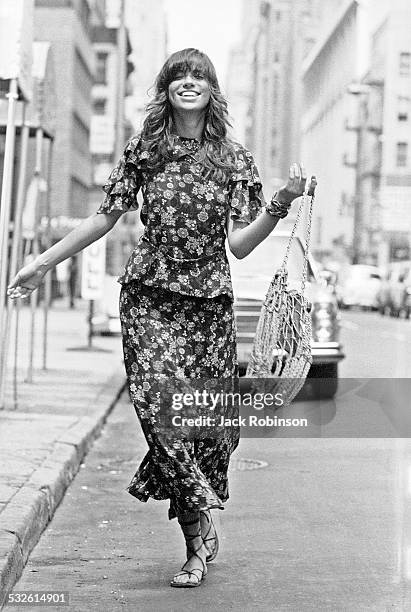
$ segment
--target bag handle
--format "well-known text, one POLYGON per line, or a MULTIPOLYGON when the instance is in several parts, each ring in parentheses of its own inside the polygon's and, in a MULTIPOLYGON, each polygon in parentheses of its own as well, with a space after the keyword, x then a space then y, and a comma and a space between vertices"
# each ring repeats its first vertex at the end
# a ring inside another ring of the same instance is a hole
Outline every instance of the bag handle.
POLYGON ((312 196, 308 196, 308 189, 306 186, 306 189, 302 195, 293 228, 291 232, 282 264, 280 269, 287 273, 287 265, 293 239, 294 239, 296 231, 301 219, 303 211, 306 205, 307 199, 310 197, 308 212, 308 217, 305 234, 304 243, 304 256, 301 283, 301 293, 304 294, 307 277, 308 267, 309 245, 311 236, 312 216, 313 211, 314 193, 312 196))

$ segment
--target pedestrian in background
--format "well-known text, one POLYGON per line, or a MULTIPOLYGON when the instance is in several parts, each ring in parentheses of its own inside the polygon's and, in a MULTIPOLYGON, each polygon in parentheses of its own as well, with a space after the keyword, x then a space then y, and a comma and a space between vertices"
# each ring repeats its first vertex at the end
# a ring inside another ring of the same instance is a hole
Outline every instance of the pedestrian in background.
MULTIPOLYGON (((149 498, 170 500, 169 519, 177 517, 186 540, 187 560, 171 582, 174 587, 197 587, 207 574, 207 564, 217 555, 218 539, 210 510, 222 507, 229 495, 227 473, 231 454, 238 444, 238 428, 228 428, 223 435, 192 440, 177 436, 167 437, 158 425, 159 399, 153 383, 158 377, 173 380, 233 378, 238 375, 231 277, 225 250, 225 239, 236 258, 243 258, 270 234, 280 219, 286 216, 292 201, 305 191, 306 175, 302 165, 292 164, 287 184, 275 194, 268 204, 264 200, 260 178, 251 153, 229 138, 227 104, 221 93, 214 67, 206 55, 195 49, 185 49, 170 56, 156 78, 154 99, 148 105, 142 132, 129 140, 123 154, 104 187, 106 195, 99 209, 63 239, 19 271, 9 287, 9 297, 24 297, 39 286, 45 273, 56 264, 73 255, 107 233, 124 212, 137 209, 137 192, 142 189, 143 201, 140 213, 145 229, 121 276, 120 313, 125 364, 130 394, 149 447, 148 451, 127 489, 137 499, 145 501, 149 498)), ((314 176, 309 189, 316 187, 314 176)))

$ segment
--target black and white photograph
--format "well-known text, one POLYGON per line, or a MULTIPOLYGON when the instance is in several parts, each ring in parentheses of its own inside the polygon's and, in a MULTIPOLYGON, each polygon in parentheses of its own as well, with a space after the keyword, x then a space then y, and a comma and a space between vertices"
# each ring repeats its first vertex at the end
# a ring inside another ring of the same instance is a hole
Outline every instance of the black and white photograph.
POLYGON ((231 610, 241 612, 410 612, 411 602, 411 0, 0 0, 0 611, 166 612, 231 610))

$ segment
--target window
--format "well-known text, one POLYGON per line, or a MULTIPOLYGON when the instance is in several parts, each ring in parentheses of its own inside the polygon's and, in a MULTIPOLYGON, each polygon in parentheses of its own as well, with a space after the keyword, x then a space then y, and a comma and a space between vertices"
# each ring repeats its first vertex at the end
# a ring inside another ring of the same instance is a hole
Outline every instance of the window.
POLYGON ((399 71, 400 75, 407 76, 411 75, 411 53, 409 52, 401 52, 399 58, 399 71))
POLYGON ((93 107, 93 111, 94 115, 104 115, 106 112, 106 104, 107 100, 102 98, 100 99, 96 99, 94 102, 93 107))
POLYGON ((399 142, 397 143, 396 154, 396 163, 397 167, 405 167, 407 166, 408 148, 408 143, 406 142, 399 142))
POLYGON ((95 79, 97 84, 105 84, 107 81, 107 66, 108 52, 98 52, 96 56, 96 72, 95 79))

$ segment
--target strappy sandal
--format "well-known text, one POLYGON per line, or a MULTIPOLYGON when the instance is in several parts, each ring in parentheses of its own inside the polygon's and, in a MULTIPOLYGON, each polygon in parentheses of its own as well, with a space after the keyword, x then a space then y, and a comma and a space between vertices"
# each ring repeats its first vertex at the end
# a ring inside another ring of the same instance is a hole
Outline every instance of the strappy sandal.
POLYGON ((208 530, 205 536, 203 536, 203 541, 208 549, 210 550, 210 554, 206 558, 206 562, 209 563, 215 559, 219 550, 219 541, 216 529, 212 519, 211 513, 210 511, 200 510, 200 521, 201 519, 201 515, 205 517, 207 521, 208 525, 208 530), (214 545, 209 546, 206 542, 214 542, 214 545), (209 536, 212 530, 214 530, 214 536, 209 536))
POLYGON ((207 567, 202 558, 197 554, 202 545, 198 549, 193 549, 189 544, 196 538, 201 538, 201 529, 200 518, 186 522, 179 522, 179 523, 183 529, 184 536, 186 541, 187 548, 187 552, 191 553, 188 560, 183 566, 180 572, 176 574, 170 582, 170 586, 181 588, 190 588, 199 586, 205 578, 207 571, 207 567), (201 561, 202 569, 196 568, 189 570, 183 569, 187 563, 194 555, 196 557, 201 561), (193 534, 188 534, 184 531, 184 527, 193 525, 198 523, 199 531, 193 534), (186 575, 191 579, 191 575, 196 579, 192 582, 188 580, 184 582, 176 581, 175 578, 186 575))

